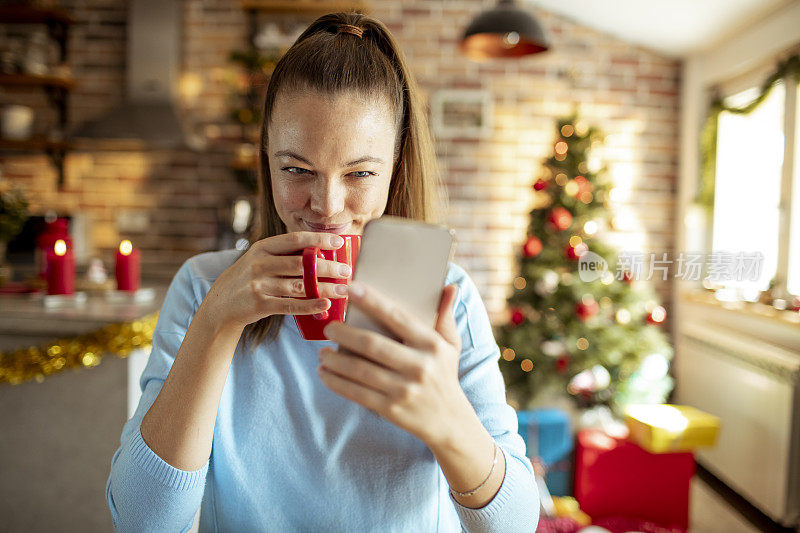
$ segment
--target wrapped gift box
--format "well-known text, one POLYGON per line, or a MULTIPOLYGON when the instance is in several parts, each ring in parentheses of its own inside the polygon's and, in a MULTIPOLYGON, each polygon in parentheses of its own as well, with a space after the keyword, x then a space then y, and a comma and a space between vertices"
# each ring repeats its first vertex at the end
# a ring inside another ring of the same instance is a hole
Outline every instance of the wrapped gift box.
POLYGON ((651 521, 667 528, 688 529, 690 485, 695 471, 695 462, 693 454, 684 452, 654 454, 623 438, 612 437, 598 430, 585 430, 578 433, 576 440, 575 459, 575 480, 574 493, 582 511, 586 512, 594 521, 606 517, 623 517, 651 521))
POLYGON ((530 411, 521 411, 517 413, 520 434, 525 442, 528 458, 540 458, 547 468, 546 482, 551 494, 557 496, 566 496, 571 494, 572 465, 571 454, 573 447, 573 438, 568 413, 558 409, 539 409, 530 411))
POLYGON ((629 439, 645 449, 653 453, 658 453, 682 451, 692 451, 700 447, 714 446, 720 427, 719 418, 689 406, 669 405, 634 405, 628 407, 626 415, 626 423, 629 429, 629 439))

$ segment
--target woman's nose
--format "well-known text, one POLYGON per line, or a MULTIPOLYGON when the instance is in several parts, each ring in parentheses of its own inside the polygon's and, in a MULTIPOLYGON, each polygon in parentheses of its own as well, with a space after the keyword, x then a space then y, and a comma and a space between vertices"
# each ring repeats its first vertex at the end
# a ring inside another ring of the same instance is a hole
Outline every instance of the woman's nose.
POLYGON ((333 180, 319 178, 315 184, 312 192, 311 205, 311 209, 316 212, 325 217, 331 217, 343 210, 346 192, 344 187, 333 180))

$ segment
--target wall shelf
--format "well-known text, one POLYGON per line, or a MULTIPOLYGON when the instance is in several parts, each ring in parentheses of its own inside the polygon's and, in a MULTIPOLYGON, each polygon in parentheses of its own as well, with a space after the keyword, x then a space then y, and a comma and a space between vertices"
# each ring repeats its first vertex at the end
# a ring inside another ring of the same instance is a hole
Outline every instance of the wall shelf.
POLYGON ((26 5, 9 5, 7 6, 0 6, 0 23, 5 24, 45 24, 51 37, 59 44, 61 62, 65 62, 67 57, 67 29, 74 21, 72 17, 66 12, 60 9, 41 9, 26 5))
POLYGON ((28 74, 0 74, 0 86, 11 87, 49 87, 67 90, 72 90, 75 85, 75 81, 71 78, 52 76, 44 76, 28 74))
MULTIPOLYGON (((55 134, 35 136, 30 139, 22 141, 0 139, 0 152, 38 151, 46 153, 51 159, 58 172, 58 189, 64 185, 64 159, 71 146, 67 142, 47 140, 50 136, 60 137, 64 135, 68 120, 68 101, 69 93, 75 86, 75 82, 71 77, 39 75, 24 73, 2 73, 0 77, 0 87, 15 88, 41 87, 47 94, 58 115, 58 130, 55 134)), ((59 45, 60 61, 63 65, 67 58, 68 28, 74 21, 68 13, 59 9, 41 9, 27 5, 0 5, 0 24, 46 24, 49 35, 59 45)))

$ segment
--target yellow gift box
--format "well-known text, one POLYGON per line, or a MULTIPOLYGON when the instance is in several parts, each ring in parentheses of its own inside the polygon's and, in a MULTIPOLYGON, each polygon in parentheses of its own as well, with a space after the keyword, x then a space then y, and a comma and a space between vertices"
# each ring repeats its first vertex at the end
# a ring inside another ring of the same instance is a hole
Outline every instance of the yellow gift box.
POLYGON ((629 439, 652 453, 659 453, 693 451, 699 447, 710 447, 715 444, 720 426, 719 418, 689 406, 659 404, 657 405, 634 405, 627 407, 625 420, 629 431, 629 439))

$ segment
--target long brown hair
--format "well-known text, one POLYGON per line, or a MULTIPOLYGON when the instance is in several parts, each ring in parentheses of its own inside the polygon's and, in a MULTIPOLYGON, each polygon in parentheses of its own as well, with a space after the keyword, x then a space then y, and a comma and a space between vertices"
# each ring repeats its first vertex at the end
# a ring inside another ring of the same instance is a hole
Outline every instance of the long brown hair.
MULTIPOLYGON (((418 89, 402 53, 388 29, 378 20, 356 13, 336 13, 320 17, 307 28, 279 61, 270 79, 266 93, 260 143, 258 192, 259 202, 259 219, 251 241, 286 233, 287 229, 277 212, 274 202, 267 151, 268 128, 277 97, 281 91, 313 90, 327 94, 350 92, 363 96, 382 98, 393 106, 398 130, 395 158, 385 214, 432 222, 437 221, 438 213, 446 201, 437 168, 433 144, 418 89), (362 36, 339 31, 343 24, 362 29, 362 36)), ((278 335, 284 315, 271 315, 245 327, 243 336, 247 344, 274 340, 278 335)))

